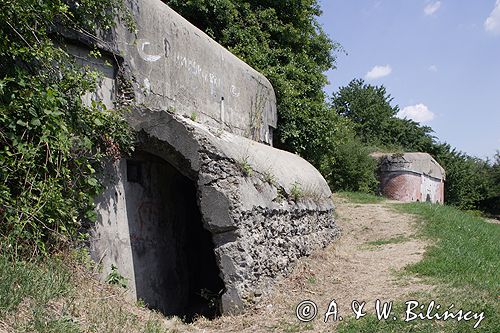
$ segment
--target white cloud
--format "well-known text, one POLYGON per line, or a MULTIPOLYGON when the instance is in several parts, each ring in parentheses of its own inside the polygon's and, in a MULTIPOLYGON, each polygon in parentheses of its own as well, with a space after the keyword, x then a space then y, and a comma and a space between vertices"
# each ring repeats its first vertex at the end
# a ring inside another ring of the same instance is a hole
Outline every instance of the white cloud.
POLYGON ((497 0, 494 8, 487 19, 485 20, 484 25, 485 30, 494 34, 500 34, 500 0, 497 0))
POLYGON ((376 65, 378 66, 374 66, 365 76, 365 80, 375 80, 384 77, 388 75, 392 72, 392 67, 391 69, 390 65, 380 66, 376 65))
POLYGON ((437 72, 438 70, 437 66, 433 64, 433 65, 430 66, 429 65, 428 70, 432 72, 437 72))
POLYGON ((424 11, 425 15, 431 15, 438 11, 440 9, 441 5, 441 1, 437 1, 428 4, 425 6, 424 11))
POLYGON ((408 118, 420 123, 423 122, 427 122, 433 120, 435 116, 433 112, 430 111, 426 105, 421 103, 411 106, 407 106, 400 111, 397 115, 400 118, 408 118))

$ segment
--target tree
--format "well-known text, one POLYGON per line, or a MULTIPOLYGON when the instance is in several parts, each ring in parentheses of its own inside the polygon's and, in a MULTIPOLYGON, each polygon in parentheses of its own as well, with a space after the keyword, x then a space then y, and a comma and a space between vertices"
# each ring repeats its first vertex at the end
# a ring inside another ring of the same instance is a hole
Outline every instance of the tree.
POLYGON ((425 152, 429 151, 432 147, 436 138, 432 135, 433 131, 431 127, 427 126, 423 126, 410 119, 401 119, 393 116, 389 121, 388 124, 387 134, 385 142, 386 145, 401 146, 406 151, 418 151, 425 152))
POLYGON ((334 93, 332 99, 332 106, 337 113, 352 120, 354 122, 357 135, 364 143, 371 144, 377 144, 384 143, 387 139, 388 135, 387 131, 390 127, 390 120, 396 115, 399 110, 397 106, 391 106, 392 99, 383 86, 374 86, 367 84, 361 79, 353 79, 347 86, 339 88, 338 92, 334 93))
POLYGON ((426 151, 432 146, 433 142, 432 129, 427 126, 422 126, 412 120, 396 118, 400 106, 391 106, 393 99, 387 92, 384 86, 374 86, 367 84, 361 79, 354 79, 347 86, 339 88, 339 91, 333 94, 331 101, 331 106, 338 114, 348 118, 354 122, 354 127, 357 137, 365 144, 384 149, 390 149, 412 151, 426 151))
POLYGON ((489 197, 492 183, 490 176, 490 167, 486 161, 468 155, 453 148, 449 144, 443 143, 437 143, 427 152, 433 155, 440 165, 444 168, 446 173, 445 190, 445 202, 466 210, 475 210, 480 208, 480 203, 489 197))
POLYGON ((480 206, 483 210, 500 217, 500 151, 497 151, 489 171, 487 172, 487 176, 490 181, 490 192, 489 196, 480 203, 480 206))
POLYGON ((378 186, 378 181, 375 175, 377 164, 376 160, 370 156, 370 149, 357 139, 352 136, 323 158, 323 162, 320 167, 323 175, 334 191, 351 191, 369 193, 375 193, 378 186))
POLYGON ((494 161, 492 165, 490 176, 493 184, 493 189, 492 189, 496 196, 500 196, 500 151, 497 150, 496 155, 495 153, 494 161))

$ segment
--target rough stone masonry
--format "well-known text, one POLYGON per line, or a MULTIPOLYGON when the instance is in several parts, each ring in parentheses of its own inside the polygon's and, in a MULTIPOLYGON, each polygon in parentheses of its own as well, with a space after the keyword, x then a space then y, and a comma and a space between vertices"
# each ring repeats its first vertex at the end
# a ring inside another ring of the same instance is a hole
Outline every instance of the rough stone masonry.
POLYGON ((320 173, 300 156, 272 148, 272 137, 277 121, 275 94, 268 80, 192 25, 159 0, 133 0, 129 5, 137 24, 137 34, 132 33, 120 24, 108 35, 99 40, 68 32, 69 49, 83 65, 88 65, 102 73, 101 87, 96 94, 84 98, 100 100, 109 107, 128 107, 127 120, 138 133, 139 141, 133 156, 118 161, 107 169, 106 190, 98 201, 98 222, 92 232, 91 255, 103 266, 103 277, 107 276, 112 268, 127 279, 132 296, 165 313, 190 316, 198 314, 213 315, 220 313, 237 312, 254 303, 269 290, 274 280, 288 274, 297 259, 325 246, 340 234, 334 222, 330 189, 320 173), (90 57, 88 51, 97 46, 103 54, 101 60, 90 57))

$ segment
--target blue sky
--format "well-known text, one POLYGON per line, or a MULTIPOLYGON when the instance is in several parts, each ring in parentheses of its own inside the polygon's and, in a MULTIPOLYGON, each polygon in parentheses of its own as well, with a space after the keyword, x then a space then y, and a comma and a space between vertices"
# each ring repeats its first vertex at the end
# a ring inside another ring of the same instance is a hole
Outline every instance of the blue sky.
POLYGON ((496 150, 500 150, 500 0, 354 0, 319 0, 324 14, 318 19, 333 41, 340 42, 346 53, 337 53, 336 69, 327 72, 330 84, 326 89, 329 95, 339 87, 347 85, 353 78, 363 78, 367 83, 385 86, 401 110, 401 117, 405 116, 432 127, 441 142, 447 142, 458 149, 471 155, 483 158, 492 157, 496 150))

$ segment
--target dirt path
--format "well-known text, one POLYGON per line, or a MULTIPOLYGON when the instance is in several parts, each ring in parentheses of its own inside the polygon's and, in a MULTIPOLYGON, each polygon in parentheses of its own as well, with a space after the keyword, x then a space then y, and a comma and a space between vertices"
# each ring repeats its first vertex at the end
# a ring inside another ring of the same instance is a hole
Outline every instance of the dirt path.
POLYGON ((352 300, 367 301, 366 310, 373 309, 376 298, 383 301, 396 300, 404 300, 410 293, 427 290, 431 288, 413 278, 397 276, 396 272, 409 264, 418 262, 422 257, 426 243, 414 237, 416 230, 414 219, 410 216, 398 213, 391 209, 389 202, 374 204, 353 204, 341 199, 336 200, 337 223, 342 229, 342 237, 328 247, 300 261, 292 274, 278 283, 273 293, 255 308, 240 316, 226 316, 211 322, 200 320, 190 327, 196 331, 211 332, 296 332, 307 329, 317 332, 335 331, 335 324, 331 320, 325 324, 323 317, 331 301, 335 299, 340 316, 352 315, 351 304, 352 300), (318 313, 317 318, 306 324, 300 323, 295 316, 295 307, 303 300, 310 300, 317 304, 318 313))

